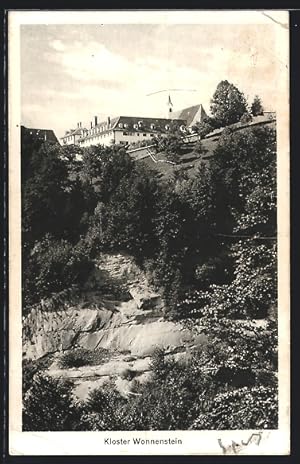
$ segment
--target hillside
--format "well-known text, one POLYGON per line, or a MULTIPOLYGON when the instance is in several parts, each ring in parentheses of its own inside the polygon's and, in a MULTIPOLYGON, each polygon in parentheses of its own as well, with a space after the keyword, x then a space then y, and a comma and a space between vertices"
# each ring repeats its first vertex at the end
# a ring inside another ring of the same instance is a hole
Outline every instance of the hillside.
MULTIPOLYGON (((196 142, 184 143, 180 155, 180 162, 175 166, 166 162, 154 162, 151 157, 146 155, 147 151, 144 147, 139 150, 135 150, 132 154, 133 157, 147 166, 157 171, 161 177, 168 178, 172 175, 174 171, 179 169, 185 172, 190 176, 194 175, 200 163, 207 164, 212 156, 222 134, 223 129, 217 129, 201 140, 205 154, 198 156, 193 153, 196 142)), ((265 126, 275 128, 276 124, 274 117, 270 118, 266 118, 261 116, 258 116, 252 119, 254 120, 246 125, 239 123, 229 126, 233 131, 246 132, 254 127, 263 127, 265 126)), ((155 157, 159 160, 166 160, 166 156, 163 152, 159 152, 155 157)))
POLYGON ((97 146, 82 150, 82 158, 76 160, 76 147, 61 147, 47 143, 23 141, 22 172, 23 213, 22 217, 23 351, 23 431, 56 430, 212 430, 277 428, 277 345, 276 132, 265 124, 254 128, 240 128, 222 137, 207 137, 202 144, 206 158, 214 156, 215 162, 201 166, 201 159, 193 154, 193 144, 182 144, 179 136, 171 138, 172 150, 181 147, 178 166, 164 160, 157 161, 163 154, 156 154, 145 161, 134 161, 121 146, 97 146), (147 169, 145 163, 160 170, 162 179, 183 167, 189 176, 174 175, 176 182, 161 182, 154 169, 147 169))

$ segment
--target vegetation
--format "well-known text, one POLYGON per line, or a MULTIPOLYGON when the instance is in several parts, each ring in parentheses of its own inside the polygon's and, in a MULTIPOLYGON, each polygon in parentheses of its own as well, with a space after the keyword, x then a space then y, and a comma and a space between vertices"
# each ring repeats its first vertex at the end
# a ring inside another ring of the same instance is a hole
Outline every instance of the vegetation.
MULTIPOLYGON (((120 395, 112 382, 92 391, 85 404, 76 404, 70 394, 69 385, 41 375, 35 377, 32 386, 26 395, 24 405, 24 418, 25 430, 88 430, 92 431, 111 430, 172 430, 195 429, 239 429, 250 428, 255 429, 266 428, 271 429, 277 427, 277 397, 275 383, 264 383, 254 380, 251 386, 247 385, 247 376, 235 386, 231 380, 234 379, 234 373, 227 373, 226 384, 219 374, 220 370, 217 360, 210 361, 211 348, 218 350, 212 345, 208 345, 207 350, 195 354, 188 360, 183 363, 166 360, 164 353, 159 350, 154 353, 152 364, 153 373, 150 381, 142 385, 135 381, 134 394, 126 398, 120 395), (55 423, 55 414, 59 415, 55 423)), ((227 357, 224 347, 219 353, 220 357, 227 357)), ((126 378, 131 381, 133 377, 127 373, 126 378)))
POLYGON ((157 137, 154 141, 158 152, 161 153, 161 152, 165 154, 168 161, 172 162, 175 164, 179 162, 180 156, 179 157, 183 144, 182 139, 182 135, 179 131, 174 133, 174 131, 163 137, 157 137))
POLYGON ((241 93, 237 87, 225 80, 219 83, 211 101, 211 112, 216 124, 220 127, 228 126, 239 121, 243 114, 247 112, 247 103, 245 98, 242 92, 241 93))
POLYGON ((256 95, 251 105, 251 114, 254 116, 263 115, 264 111, 264 109, 260 97, 256 95))
POLYGON ((77 348, 77 349, 64 353, 59 360, 59 366, 62 368, 73 368, 85 366, 90 365, 99 365, 103 363, 110 358, 108 350, 97 348, 99 349, 93 350, 89 350, 82 348, 77 348))
POLYGON ((196 125, 192 127, 193 131, 200 135, 202 137, 204 137, 214 130, 217 126, 214 119, 210 117, 206 117, 202 122, 198 123, 196 123, 196 125))
POLYGON ((23 431, 61 431, 74 430, 74 426, 78 423, 81 413, 80 409, 74 402, 72 395, 72 389, 73 385, 69 382, 64 382, 45 375, 38 372, 34 377, 31 388, 24 394, 23 409, 23 431))
MULTIPOLYGON (((93 262, 101 252, 126 252, 133 256, 163 296, 166 308, 165 319, 180 320, 195 332, 199 326, 208 339, 207 348, 182 364, 168 361, 162 353, 156 353, 153 360, 153 379, 148 383, 139 386, 134 372, 125 372, 123 378, 135 383, 135 395, 124 399, 111 384, 93 393, 85 406, 75 404, 71 394, 71 386, 41 375, 40 367, 35 364, 24 366, 24 430, 153 430, 187 428, 275 428, 277 423, 276 383, 277 349, 276 309, 277 304, 276 191, 276 134, 271 128, 254 126, 242 131, 233 131, 229 126, 224 129, 208 165, 200 164, 193 176, 189 176, 176 166, 173 177, 163 181, 142 163, 134 163, 121 146, 104 147, 97 146, 82 150, 78 159, 78 148, 62 147, 26 138, 22 140, 22 179, 23 299, 25 312, 34 303, 75 285, 82 286, 93 266, 93 262)), ((228 81, 221 81, 212 99, 212 118, 205 122, 211 127, 226 126, 248 117, 246 101, 242 93, 228 81)), ((178 130, 172 127, 167 138, 156 140, 157 149, 166 153, 168 160, 177 164, 182 143, 178 130)), ((76 367, 100 361, 106 355, 77 350, 62 356, 62 367, 76 367)), ((203 144, 197 143, 194 149, 197 156, 203 154, 203 144)), ((252 107, 252 116, 259 110, 252 107)))

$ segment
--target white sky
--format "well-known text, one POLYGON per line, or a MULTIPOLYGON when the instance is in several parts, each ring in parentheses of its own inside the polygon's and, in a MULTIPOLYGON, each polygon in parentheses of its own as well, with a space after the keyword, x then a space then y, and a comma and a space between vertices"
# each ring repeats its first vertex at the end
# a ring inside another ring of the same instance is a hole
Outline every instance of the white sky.
POLYGON ((270 20, 270 24, 198 25, 121 24, 87 25, 21 25, 21 92, 22 124, 31 127, 52 129, 61 137, 65 131, 76 126, 80 121, 87 127, 96 114, 101 120, 109 116, 121 115, 166 117, 168 93, 146 96, 152 92, 171 88, 190 89, 197 91, 170 92, 174 111, 201 102, 208 113, 210 100, 219 82, 226 79, 236 85, 251 102, 255 93, 260 96, 266 109, 273 109, 278 77, 275 47, 275 26, 270 20))

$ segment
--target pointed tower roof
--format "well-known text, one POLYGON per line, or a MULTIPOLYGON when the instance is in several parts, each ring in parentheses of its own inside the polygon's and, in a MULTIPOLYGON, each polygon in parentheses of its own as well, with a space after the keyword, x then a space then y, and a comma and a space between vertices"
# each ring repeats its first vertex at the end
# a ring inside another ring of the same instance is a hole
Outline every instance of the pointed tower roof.
POLYGON ((185 108, 179 111, 175 112, 172 113, 172 118, 174 118, 183 119, 187 121, 187 126, 190 127, 196 124, 196 122, 202 122, 205 117, 207 117, 207 115, 204 109, 202 104, 198 104, 187 108, 185 108))

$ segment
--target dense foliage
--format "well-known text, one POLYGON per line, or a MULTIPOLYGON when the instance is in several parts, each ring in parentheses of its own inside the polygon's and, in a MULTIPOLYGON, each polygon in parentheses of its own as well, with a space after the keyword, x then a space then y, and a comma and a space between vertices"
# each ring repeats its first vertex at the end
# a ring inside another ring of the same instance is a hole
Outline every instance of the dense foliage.
MULTIPOLYGON (((35 375, 32 386, 25 395, 24 408, 24 430, 87 430, 94 431, 117 430, 173 430, 196 429, 244 429, 277 428, 277 397, 274 379, 270 382, 262 377, 255 377, 250 386, 246 376, 236 384, 229 380, 236 380, 236 374, 227 373, 226 383, 219 375, 220 371, 216 358, 211 361, 211 349, 216 347, 208 345, 202 352, 196 353, 183 362, 175 362, 167 359, 159 349, 153 356, 152 367, 152 378, 145 384, 135 383, 134 391, 127 397, 122 396, 117 390, 112 380, 101 387, 92 391, 84 404, 76 403, 70 394, 70 384, 52 379, 39 373, 35 375)), ((225 356, 225 350, 220 350, 220 356, 225 356)), ((259 351, 264 347, 258 347, 259 351)))
POLYGON ((103 363, 109 359, 109 355, 108 350, 98 348, 95 350, 90 350, 82 348, 78 348, 71 351, 68 351, 61 356, 59 360, 58 364, 60 368, 69 368, 85 366, 90 365, 99 365, 103 363))
POLYGON ((262 115, 264 111, 264 109, 260 97, 256 95, 251 105, 251 114, 254 116, 262 115))
MULTIPOLYGON (((200 163, 190 176, 174 165, 173 175, 164 180, 141 162, 133 162, 122 146, 80 148, 76 147, 62 147, 26 137, 22 141, 22 176, 23 304, 25 313, 31 305, 74 286, 83 286, 100 252, 125 252, 133 256, 163 297, 166 309, 164 317, 181 321, 195 331, 200 327, 207 338, 206 347, 183 364, 170 361, 161 353, 154 355, 152 380, 142 385, 136 382, 132 396, 123 398, 112 383, 92 393, 86 405, 75 404, 71 394, 72 386, 41 374, 42 365, 24 365, 24 430, 129 430, 259 428, 275 428, 277 423, 276 377, 277 363, 277 341, 276 310, 277 306, 276 132, 268 127, 250 127, 236 132, 228 127, 223 130, 209 165, 200 163)), ((243 95, 233 85, 224 80, 219 85, 213 98, 212 117, 196 129, 201 133, 248 118, 247 106, 243 95)), ((156 139, 157 150, 164 152, 171 163, 178 163, 183 141, 174 127, 166 139, 156 139)), ((104 354, 97 355, 78 350, 62 356, 61 365, 67 368, 102 362, 104 354)), ((193 156, 200 157, 205 151, 202 142, 195 144, 193 156)), ((135 382, 135 372, 124 373, 124 379, 135 382)), ((257 100, 252 115, 261 113, 257 100)))
POLYGON ((235 123, 239 121, 243 114, 247 112, 247 103, 245 97, 242 92, 240 92, 238 88, 231 83, 225 80, 219 83, 211 101, 211 112, 214 119, 216 123, 219 127, 223 127, 235 123))
MULTIPOLYGON (((276 303, 276 144, 274 132, 267 128, 250 128, 245 131, 235 132, 224 130, 209 166, 200 164, 191 178, 179 173, 163 183, 156 174, 139 163, 134 163, 121 147, 91 147, 82 153, 82 160, 70 159, 70 149, 45 144, 28 156, 30 162, 38 164, 31 172, 25 169, 23 183, 23 266, 24 304, 31 304, 75 284, 82 284, 92 266, 91 261, 101 251, 123 251, 131 253, 147 271, 151 279, 164 295, 171 315, 186 317, 186 300, 198 298, 199 306, 212 308, 230 317, 263 317, 276 303), (40 219, 41 215, 52 217, 51 224, 40 219), (80 198, 79 209, 73 204, 74 198, 80 198), (57 220, 64 210, 64 220, 57 220), (53 213, 59 216, 54 221, 53 213), (29 202, 33 207, 27 209, 29 202), (55 186, 51 183, 55 177, 55 186)), ((201 144, 194 149, 202 151, 201 144)))
POLYGON ((23 431, 57 431, 74 430, 74 426, 78 421, 81 413, 80 409, 74 402, 72 396, 72 383, 54 379, 39 372, 34 376, 31 387, 27 391, 24 396, 23 407, 23 431))

